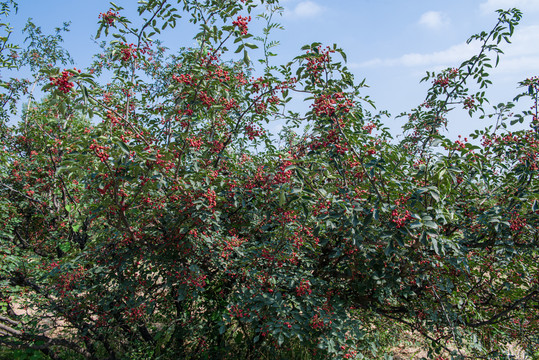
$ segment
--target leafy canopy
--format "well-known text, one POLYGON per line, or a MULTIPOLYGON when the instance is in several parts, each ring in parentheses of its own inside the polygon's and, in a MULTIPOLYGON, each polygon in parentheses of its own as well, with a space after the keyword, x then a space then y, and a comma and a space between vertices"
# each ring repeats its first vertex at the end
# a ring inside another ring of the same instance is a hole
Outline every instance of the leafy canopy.
MULTIPOLYGON (((61 28, 55 36, 44 35, 34 23, 27 24, 27 48, 9 43, 10 26, 0 23, 0 67, 31 70, 29 80, 2 80, 0 140, 0 344, 19 356, 101 359, 374 358, 389 357, 393 351, 387 335, 409 331, 421 338, 430 358, 506 358, 510 343, 533 357, 538 344, 539 136, 537 112, 539 81, 535 76, 520 83, 525 91, 515 99, 530 102, 532 109, 512 115, 513 101, 487 109, 488 69, 498 63, 502 42, 508 42, 522 15, 518 10, 498 11, 498 21, 492 29, 469 38, 480 45, 480 52, 457 67, 425 76, 431 84, 424 102, 406 114, 405 137, 397 142, 383 126, 384 112, 376 113, 346 65, 346 55, 336 46, 306 45, 295 59, 278 66, 273 63, 277 42, 271 39, 281 9, 276 1, 188 0, 141 0, 138 18, 128 19, 116 4, 100 15, 97 36, 106 39, 91 68, 69 68, 70 56, 61 46, 61 28), (442 133, 450 110, 464 108, 470 115, 491 117, 496 124, 453 142, 442 133), (195 45, 171 52, 158 40, 162 31, 191 23, 197 30, 195 45), (305 113, 294 112, 293 99, 303 99, 310 105, 305 113), (251 21, 264 24, 260 34, 251 34, 251 21), (281 133, 271 133, 275 123, 285 124, 281 133), (510 127, 516 122, 531 126, 518 131, 510 127), (35 98, 33 88, 43 89, 44 96, 35 98), (480 91, 471 93, 468 87, 476 83, 480 91), (9 126, 10 116, 20 120, 9 126)), ((1 15, 7 17, 16 4, 3 1, 1 15)))

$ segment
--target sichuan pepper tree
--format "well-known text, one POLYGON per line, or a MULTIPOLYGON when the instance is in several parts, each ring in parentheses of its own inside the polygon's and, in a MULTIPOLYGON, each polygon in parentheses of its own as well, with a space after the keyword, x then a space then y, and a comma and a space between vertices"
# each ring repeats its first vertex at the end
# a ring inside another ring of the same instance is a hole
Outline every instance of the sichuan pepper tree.
POLYGON ((3 146, 0 188, 2 193, 0 343, 11 348, 35 349, 52 358, 259 358, 263 356, 309 358, 377 358, 386 351, 377 347, 387 330, 406 328, 421 335, 428 343, 431 358, 503 358, 508 343, 515 342, 532 356, 537 343, 537 213, 538 79, 531 77, 520 84, 526 89, 518 98, 530 98, 533 108, 520 115, 511 115, 512 102, 496 106, 492 115, 485 109, 489 56, 500 54, 499 44, 510 37, 522 14, 517 10, 501 11, 494 29, 470 38, 481 43, 481 52, 458 67, 425 77, 433 83, 423 104, 408 113, 407 136, 397 143, 382 125, 384 113, 374 114, 346 66, 344 53, 335 46, 307 45, 298 57, 280 67, 272 65, 274 14, 280 10, 276 1, 262 1, 266 11, 257 18, 253 1, 148 1, 139 6, 139 18, 128 20, 117 5, 100 15, 98 35, 110 35, 95 63, 87 70, 44 65, 33 78, 46 95, 27 104, 17 126, 1 125, 3 146), (496 125, 470 135, 477 141, 451 140, 441 133, 450 109, 456 107, 492 118, 496 125), (197 45, 170 53, 156 37, 166 28, 180 23, 198 26, 197 45), (303 115, 288 110, 286 105, 296 95, 311 104, 303 115), (288 123, 280 136, 269 131, 276 120, 288 123), (250 21, 265 23, 260 36, 251 35, 250 21), (531 124, 530 129, 512 130, 507 121, 531 124), (466 86, 473 80, 481 87, 472 95, 466 86), (261 60, 252 62, 249 54, 258 54, 261 60))

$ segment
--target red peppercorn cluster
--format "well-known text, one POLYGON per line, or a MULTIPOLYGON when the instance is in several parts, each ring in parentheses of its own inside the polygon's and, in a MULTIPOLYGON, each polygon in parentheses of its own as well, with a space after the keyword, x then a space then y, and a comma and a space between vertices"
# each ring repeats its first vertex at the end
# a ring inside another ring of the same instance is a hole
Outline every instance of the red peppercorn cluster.
POLYGON ((406 222, 412 218, 411 213, 407 210, 403 213, 405 214, 400 215, 398 210, 394 209, 392 212, 392 217, 394 217, 390 220, 395 223, 397 228, 400 228, 404 226, 406 222))
POLYGON ((524 218, 519 217, 518 213, 513 213, 513 214, 509 222, 510 222, 510 229, 515 232, 518 232, 527 225, 526 219, 524 218))
POLYGON ((210 189, 208 189, 205 196, 207 199, 209 203, 209 207, 212 208, 216 207, 217 204, 216 199, 216 194, 214 190, 210 189))
MULTIPOLYGON (((120 59, 122 60, 120 61, 126 62, 133 58, 133 59, 137 59, 137 54, 136 54, 138 50, 133 43, 129 44, 121 43, 122 48, 120 49, 121 55, 120 59)), ((141 52, 145 52, 142 49, 141 52)))
POLYGON ((248 31, 248 24, 251 20, 251 16, 246 17, 238 16, 237 20, 232 23, 233 25, 238 27, 241 32, 241 35, 246 35, 248 31))
POLYGON ((69 272, 64 273, 59 276, 58 281, 55 285, 56 288, 62 297, 67 295, 67 293, 73 290, 81 279, 84 277, 86 270, 81 266, 69 272))
POLYGON ((367 133, 371 134, 373 130, 377 128, 377 125, 373 123, 368 123, 368 124, 363 126, 362 129, 366 131, 367 131, 367 133))
POLYGON ((194 80, 193 79, 192 75, 188 74, 181 74, 179 75, 172 75, 172 79, 178 82, 179 83, 183 83, 183 84, 191 86, 196 84, 194 80))
POLYGON ((190 144, 188 145, 196 150, 199 150, 202 145, 202 141, 199 139, 194 138, 196 137, 188 137, 187 136, 186 141, 190 144))
POLYGON ((464 108, 467 109, 472 109, 476 107, 475 103, 475 99, 473 97, 469 97, 464 100, 464 108))
POLYGON ((320 116, 325 115, 330 116, 334 114, 338 111, 342 112, 347 113, 352 109, 354 104, 350 99, 346 99, 343 93, 338 92, 331 94, 323 94, 316 98, 314 104, 312 105, 313 111, 316 116, 320 116))
POLYGON ((224 259, 228 260, 230 256, 234 251, 234 249, 239 247, 244 243, 248 240, 247 239, 239 237, 233 233, 231 233, 231 237, 228 237, 223 240, 223 247, 220 256, 224 259))
MULTIPOLYGON (((70 92, 74 85, 74 83, 69 81, 70 79, 73 75, 72 73, 66 70, 64 70, 59 77, 49 77, 50 83, 50 85, 55 86, 57 87, 60 92, 66 93, 70 92)), ((78 70, 79 72, 80 74, 80 70, 78 70)))
POLYGON ((108 147, 97 144, 97 141, 94 139, 92 144, 91 144, 89 148, 95 152, 95 153, 99 158, 101 162, 106 162, 109 156, 108 152, 107 154, 108 147))
POLYGON ((242 318, 246 317, 249 318, 250 316, 250 314, 248 312, 236 305, 232 305, 229 310, 229 315, 232 317, 238 318, 242 318))
POLYGON ((331 318, 326 315, 325 316, 316 314, 312 317, 310 324, 311 328, 315 330, 322 330, 328 327, 332 324, 332 320, 328 320, 331 318))
POLYGON ((458 69, 454 68, 448 71, 448 74, 446 71, 444 74, 440 74, 437 79, 433 81, 433 84, 438 85, 444 88, 448 86, 449 84, 449 80, 456 77, 458 73, 458 69))
POLYGON ((445 88, 446 87, 448 86, 449 82, 448 78, 447 78, 442 77, 434 81, 434 84, 445 88))
POLYGON ((254 124, 250 123, 248 124, 247 124, 245 128, 245 132, 250 141, 255 139, 255 138, 260 136, 264 134, 264 130, 260 127, 254 124))
POLYGON ((119 13, 117 12, 113 12, 110 8, 107 13, 100 13, 99 15, 99 19, 103 19, 104 22, 109 26, 113 24, 115 20, 119 17, 119 13))
POLYGON ((300 285, 296 287, 296 292, 297 296, 301 297, 307 295, 311 295, 312 291, 310 287, 310 284, 308 280, 302 279, 300 285))
POLYGON ((329 64, 331 59, 331 54, 336 51, 328 47, 324 48, 318 46, 315 51, 307 51, 307 67, 308 72, 315 78, 315 82, 320 82, 319 78, 322 73, 326 68, 326 64, 329 64))
POLYGON ((208 285, 206 281, 207 277, 206 275, 196 274, 192 274, 186 271, 183 271, 178 274, 180 279, 180 283, 187 285, 194 288, 204 288, 208 285))
POLYGON ((125 314, 129 321, 133 323, 137 321, 143 317, 145 315, 146 311, 146 304, 141 304, 138 306, 134 307, 127 310, 125 314))

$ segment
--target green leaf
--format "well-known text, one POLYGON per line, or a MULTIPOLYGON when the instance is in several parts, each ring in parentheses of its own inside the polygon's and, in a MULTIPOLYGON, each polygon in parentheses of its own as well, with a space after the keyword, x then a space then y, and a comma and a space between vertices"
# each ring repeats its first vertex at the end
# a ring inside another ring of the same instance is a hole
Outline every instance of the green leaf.
POLYGON ((286 172, 287 171, 293 170, 297 168, 297 166, 295 165, 290 165, 286 167, 284 171, 286 172))
POLYGON ((425 221, 423 221, 423 225, 429 228, 436 229, 438 228, 438 226, 436 222, 429 220, 425 221))
POLYGON ((363 221, 363 226, 365 227, 369 225, 372 222, 373 218, 373 212, 369 212, 365 218, 364 223, 363 221))
POLYGON ((440 200, 440 195, 437 189, 435 188, 430 188, 429 191, 430 194, 436 202, 439 202, 440 200))
POLYGON ((393 241, 390 241, 384 251, 384 254, 388 257, 394 252, 393 241))
POLYGON ((431 237, 431 239, 432 247, 437 255, 440 255, 439 251, 438 240, 437 241, 436 237, 431 237))
POLYGON ((123 141, 119 140, 116 142, 125 153, 130 154, 130 150, 127 144, 126 145, 123 141))
POLYGON ((284 191, 281 190, 280 194, 279 195, 279 205, 281 206, 285 205, 286 201, 286 196, 284 192, 284 191))
POLYGON ((247 50, 244 50, 244 55, 243 60, 245 64, 245 65, 249 66, 250 64, 250 58, 248 54, 247 50))
POLYGON ((243 51, 245 46, 242 42, 242 45, 241 43, 235 51, 235 53, 238 53, 242 51, 242 49, 243 51))

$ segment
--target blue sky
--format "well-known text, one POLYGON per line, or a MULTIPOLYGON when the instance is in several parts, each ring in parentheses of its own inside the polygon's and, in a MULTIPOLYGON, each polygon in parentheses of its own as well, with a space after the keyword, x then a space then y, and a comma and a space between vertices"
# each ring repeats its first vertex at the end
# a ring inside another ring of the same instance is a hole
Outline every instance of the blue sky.
MULTIPOLYGON (((279 20, 286 30, 274 33, 275 39, 280 41, 278 62, 285 62, 299 54, 302 45, 317 41, 329 45, 336 43, 348 54, 348 65, 359 81, 365 78, 370 88, 365 91, 376 102, 378 110, 388 110, 394 115, 406 111, 422 102, 428 85, 419 83, 425 72, 450 67, 455 67, 475 53, 476 48, 465 44, 466 39, 472 34, 492 28, 496 21, 495 9, 516 7, 524 11, 524 17, 513 38, 513 44, 504 44, 505 55, 501 59, 499 67, 490 72, 494 81, 489 98, 493 104, 510 100, 518 93, 517 82, 528 77, 539 75, 539 0, 314 0, 280 0, 285 12, 279 20)), ((29 16, 48 33, 65 21, 72 21, 71 30, 65 37, 65 48, 71 52, 77 67, 88 65, 90 56, 99 50, 91 38, 97 28, 98 15, 109 8, 108 1, 56 0, 19 0, 19 13, 9 20, 21 42, 20 30, 29 16)), ((488 125, 487 121, 471 120, 462 114, 450 118, 449 135, 467 134, 474 129, 488 125)), ((169 46, 190 46, 193 42, 180 22, 174 32, 169 32, 164 39, 169 46)), ((135 15, 136 0, 116 0, 117 4, 126 8, 126 15, 135 15)), ((386 124, 397 134, 403 119, 388 119, 386 124)))

